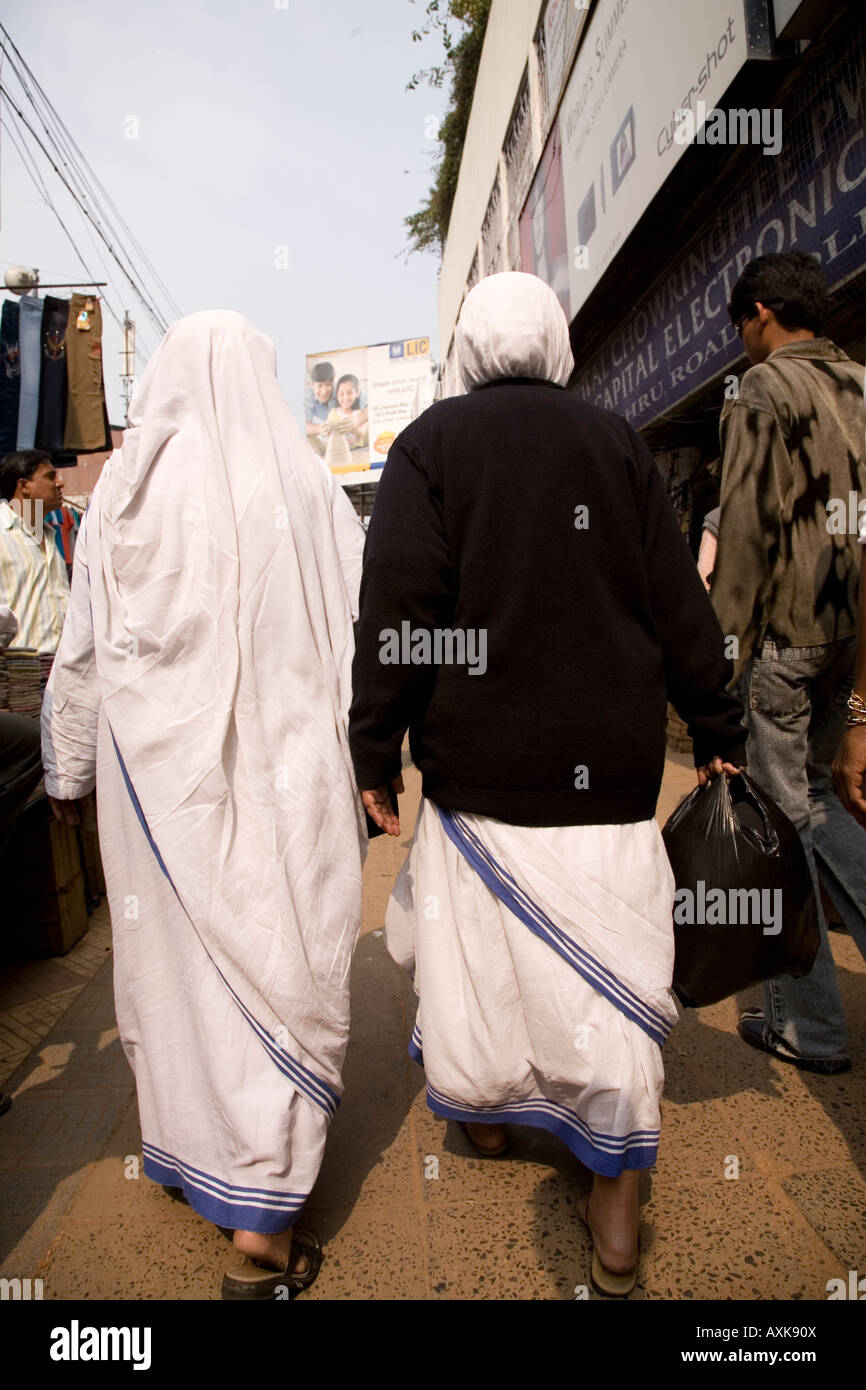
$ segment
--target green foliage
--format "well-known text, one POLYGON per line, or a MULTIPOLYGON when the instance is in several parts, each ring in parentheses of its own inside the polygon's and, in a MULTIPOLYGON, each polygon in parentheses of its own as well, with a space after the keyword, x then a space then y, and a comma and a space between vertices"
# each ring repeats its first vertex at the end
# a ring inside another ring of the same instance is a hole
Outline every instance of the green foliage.
POLYGON ((445 52, 442 64, 416 73, 407 84, 407 90, 415 90, 422 81, 437 89, 450 77, 450 104, 437 133, 439 149, 434 167, 434 182, 425 201, 417 212, 405 218, 410 252, 433 251, 441 255, 446 239, 488 16, 493 0, 427 0, 424 24, 412 33, 413 41, 419 42, 434 32, 440 35, 445 52), (462 32, 455 38, 454 24, 461 26, 462 32))

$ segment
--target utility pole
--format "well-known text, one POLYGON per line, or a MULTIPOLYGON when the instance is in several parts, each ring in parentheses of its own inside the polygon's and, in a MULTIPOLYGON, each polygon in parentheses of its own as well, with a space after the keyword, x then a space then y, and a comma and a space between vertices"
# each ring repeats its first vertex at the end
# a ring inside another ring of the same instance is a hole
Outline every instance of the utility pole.
POLYGON ((124 424, 128 426, 128 417, 129 403, 134 385, 135 365, 135 322, 130 319, 128 310, 125 310, 123 324, 123 335, 121 353, 121 392, 124 402, 124 424))

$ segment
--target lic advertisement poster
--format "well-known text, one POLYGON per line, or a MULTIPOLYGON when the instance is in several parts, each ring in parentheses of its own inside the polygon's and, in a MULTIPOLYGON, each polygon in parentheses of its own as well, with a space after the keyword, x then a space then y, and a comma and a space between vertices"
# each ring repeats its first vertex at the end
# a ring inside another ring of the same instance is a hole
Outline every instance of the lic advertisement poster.
POLYGON ((400 431, 433 402, 433 387, 429 338, 423 337, 308 355, 306 359, 305 420, 308 443, 321 455, 335 475, 382 469, 389 450, 400 431))

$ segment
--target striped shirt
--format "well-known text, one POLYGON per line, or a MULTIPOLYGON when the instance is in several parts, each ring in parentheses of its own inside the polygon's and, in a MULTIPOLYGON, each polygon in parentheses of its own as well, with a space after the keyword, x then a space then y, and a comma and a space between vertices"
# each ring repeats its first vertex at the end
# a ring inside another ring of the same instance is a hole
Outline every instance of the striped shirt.
POLYGON ((58 646, 69 601, 70 590, 65 564, 50 532, 40 542, 35 532, 4 498, 0 503, 0 601, 11 609, 18 621, 18 632, 10 644, 10 649, 30 648, 53 653, 58 646))

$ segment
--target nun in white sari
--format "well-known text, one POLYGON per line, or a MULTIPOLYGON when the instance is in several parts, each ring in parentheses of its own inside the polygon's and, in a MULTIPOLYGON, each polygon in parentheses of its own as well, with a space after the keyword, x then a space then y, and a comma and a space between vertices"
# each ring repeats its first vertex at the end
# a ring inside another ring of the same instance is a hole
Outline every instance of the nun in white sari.
MULTIPOLYGON (((350 730, 356 772, 369 814, 391 835, 400 829, 386 796, 404 728, 424 780, 424 795, 409 854, 396 883, 385 920, 391 956, 413 973, 420 1006, 409 1052, 426 1067, 428 1105, 438 1115, 460 1122, 477 1153, 496 1158, 508 1152, 506 1123, 543 1127, 560 1137, 596 1177, 580 1213, 594 1232, 593 1281, 605 1294, 626 1295, 637 1279, 638 1173, 657 1158, 663 1078, 662 1046, 677 1017, 672 989, 674 880, 654 813, 663 762, 666 673, 699 727, 707 719, 706 747, 726 754, 742 745, 738 702, 726 694, 721 634, 677 527, 653 461, 623 423, 562 391, 573 369, 567 322, 552 290, 534 277, 506 272, 483 281, 467 296, 457 328, 458 356, 469 395, 436 404, 397 439, 380 483, 366 548, 350 730), (492 633, 485 650, 486 687, 449 655, 427 674, 415 654, 398 665, 379 641, 404 614, 421 636, 440 623, 447 632, 492 633), (568 748, 591 749, 599 809, 572 815, 568 748), (573 494, 591 502, 597 547, 579 570, 563 519, 573 494), (574 619, 596 602, 604 617, 588 642, 574 619), (637 706, 649 711, 637 739, 628 744, 628 716, 637 706), (668 574, 675 576, 673 602, 663 593, 668 574), (691 637, 703 656, 691 661, 691 637)), ((721 773, 723 764, 710 753, 698 779, 721 773)))
POLYGON ((347 744, 350 668, 364 532, 348 500, 302 437, 276 383, 274 346, 238 313, 208 311, 175 323, 147 366, 130 405, 130 426, 99 480, 79 534, 69 614, 43 705, 45 782, 58 814, 74 819, 73 803, 97 787, 100 836, 113 929, 117 1020, 138 1091, 145 1173, 176 1190, 206 1219, 235 1231, 235 1245, 248 1259, 224 1282, 223 1297, 274 1297, 278 1282, 298 1289, 313 1280, 322 1256, 314 1239, 291 1230, 317 1177, 330 1120, 338 1107, 349 1021, 348 976, 360 921, 364 826, 347 744))

